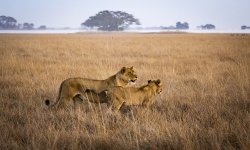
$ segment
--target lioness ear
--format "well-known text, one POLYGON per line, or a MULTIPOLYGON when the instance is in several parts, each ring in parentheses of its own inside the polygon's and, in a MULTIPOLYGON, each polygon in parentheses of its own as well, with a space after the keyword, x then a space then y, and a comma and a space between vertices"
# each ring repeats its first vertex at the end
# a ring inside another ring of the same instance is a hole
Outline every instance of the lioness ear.
POLYGON ((129 68, 133 70, 135 68, 133 66, 129 68))
POLYGON ((121 72, 122 73, 124 73, 126 69, 126 67, 122 67, 121 72))
POLYGON ((152 80, 148 80, 148 83, 152 82, 150 81, 152 80))

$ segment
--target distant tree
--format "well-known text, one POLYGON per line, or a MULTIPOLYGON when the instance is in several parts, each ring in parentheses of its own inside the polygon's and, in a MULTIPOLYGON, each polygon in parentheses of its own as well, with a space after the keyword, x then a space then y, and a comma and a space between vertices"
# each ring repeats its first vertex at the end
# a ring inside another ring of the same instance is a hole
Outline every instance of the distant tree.
POLYGON ((165 29, 172 30, 176 29, 176 27, 171 25, 171 26, 166 27, 162 27, 162 29, 165 29))
POLYGON ((17 20, 15 18, 7 16, 0 16, 0 29, 16 29, 17 27, 17 20))
POLYGON ((248 26, 244 25, 242 26, 241 27, 242 31, 243 30, 247 29, 247 27, 248 26))
POLYGON ((182 22, 177 22, 176 25, 176 29, 189 29, 189 24, 187 22, 181 23, 182 22))
POLYGON ((30 30, 34 29, 34 24, 32 23, 24 23, 23 25, 23 29, 30 30))
POLYGON ((197 27, 200 28, 204 30, 209 30, 217 28, 214 26, 216 25, 210 24, 205 24, 207 25, 202 25, 197 27))
POLYGON ((116 31, 123 30, 128 27, 128 26, 133 24, 140 25, 140 23, 138 19, 134 18, 134 16, 125 12, 119 11, 110 11, 106 10, 100 12, 94 16, 89 17, 86 21, 81 24, 83 26, 93 28, 97 28, 98 30, 109 31, 116 31))
POLYGON ((243 30, 250 29, 250 26, 242 25, 244 26, 241 26, 242 31, 243 30))
POLYGON ((47 27, 45 25, 41 25, 38 29, 43 30, 45 30, 47 27))
POLYGON ((17 25, 17 29, 22 29, 22 27, 23 25, 19 23, 17 25))

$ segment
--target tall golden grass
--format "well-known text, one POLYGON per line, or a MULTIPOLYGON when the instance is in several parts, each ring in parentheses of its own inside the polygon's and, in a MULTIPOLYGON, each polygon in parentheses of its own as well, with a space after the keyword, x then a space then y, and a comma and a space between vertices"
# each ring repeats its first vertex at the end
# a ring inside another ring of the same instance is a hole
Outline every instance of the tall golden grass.
POLYGON ((16 35, 0 34, 0 41, 0 134, 0 149, 250 149, 250 35, 211 34, 134 34, 111 33, 109 34, 75 34, 53 35, 16 35), (43 101, 48 98, 55 101, 60 84, 64 79, 72 77, 81 77, 97 79, 104 79, 116 73, 123 66, 135 66, 139 78, 136 86, 145 85, 148 79, 162 79, 164 84, 163 93, 155 98, 155 103, 151 109, 136 107, 127 108, 120 113, 109 111, 105 104, 93 104, 83 103, 80 110, 76 111, 70 106, 66 110, 48 111, 43 101))

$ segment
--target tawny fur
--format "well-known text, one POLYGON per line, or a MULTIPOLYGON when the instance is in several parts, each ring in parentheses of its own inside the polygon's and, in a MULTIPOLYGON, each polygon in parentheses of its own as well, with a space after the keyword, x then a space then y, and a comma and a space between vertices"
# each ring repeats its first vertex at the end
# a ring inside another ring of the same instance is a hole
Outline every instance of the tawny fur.
MULTIPOLYGON (((126 67, 122 67, 122 68, 119 72, 105 80, 96 80, 84 78, 70 78, 63 81, 60 86, 58 95, 57 99, 55 103, 51 105, 49 100, 46 100, 45 103, 46 105, 50 105, 50 108, 61 108, 66 106, 70 101, 74 101, 75 104, 80 99, 85 99, 87 93, 87 96, 94 95, 94 97, 97 97, 99 93, 108 89, 109 88, 116 86, 123 86, 121 87, 127 86, 129 82, 134 82, 137 80, 137 76, 135 72, 133 67, 128 68, 126 67)), ((95 99, 89 100, 92 102, 97 102, 97 100, 95 99)))
POLYGON ((107 95, 109 99, 111 104, 113 105, 114 109, 118 111, 122 106, 127 105, 142 105, 148 107, 152 105, 154 101, 153 97, 157 94, 160 94, 162 91, 162 84, 161 80, 152 80, 154 81, 149 80, 148 83, 148 84, 138 88, 132 87, 126 87, 118 86, 111 88, 107 91, 107 95))

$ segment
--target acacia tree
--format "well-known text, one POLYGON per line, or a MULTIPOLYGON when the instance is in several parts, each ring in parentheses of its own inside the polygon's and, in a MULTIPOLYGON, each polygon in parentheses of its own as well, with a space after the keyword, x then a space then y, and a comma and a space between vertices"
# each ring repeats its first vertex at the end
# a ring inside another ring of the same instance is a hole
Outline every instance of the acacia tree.
POLYGON ((97 28, 98 30, 109 31, 118 31, 123 30, 130 25, 134 24, 139 25, 140 25, 140 23, 138 19, 134 18, 134 16, 125 12, 119 11, 112 11, 104 10, 106 11, 101 11, 94 16, 89 17, 86 21, 81 24, 83 26, 93 28, 97 28))

